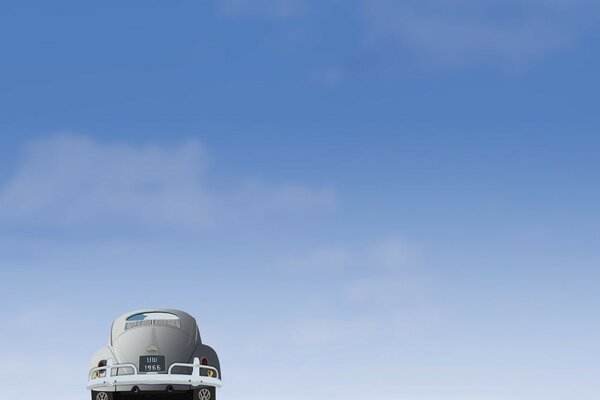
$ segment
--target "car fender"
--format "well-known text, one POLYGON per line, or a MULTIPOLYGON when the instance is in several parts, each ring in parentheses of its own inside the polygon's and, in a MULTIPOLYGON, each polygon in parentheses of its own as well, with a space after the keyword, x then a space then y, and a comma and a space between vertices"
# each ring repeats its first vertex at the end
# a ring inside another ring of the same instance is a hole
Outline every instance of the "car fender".
POLYGON ((97 351, 93 356, 90 363, 90 369, 98 367, 98 363, 102 360, 107 360, 112 358, 113 362, 117 363, 118 361, 115 356, 111 349, 108 347, 104 347, 97 351))
POLYGON ((198 357, 201 361, 203 357, 209 361, 209 365, 217 369, 219 377, 219 379, 222 379, 222 372, 221 372, 219 359, 215 350, 211 347, 207 345, 199 343, 196 348, 192 357, 198 357))

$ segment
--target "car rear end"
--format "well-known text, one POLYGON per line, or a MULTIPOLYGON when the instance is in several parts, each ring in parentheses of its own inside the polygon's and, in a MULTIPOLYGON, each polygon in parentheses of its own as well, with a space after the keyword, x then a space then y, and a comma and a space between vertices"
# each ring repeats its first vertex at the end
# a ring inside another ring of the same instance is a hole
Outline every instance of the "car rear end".
POLYGON ((92 396, 93 400, 104 400, 134 398, 193 398, 203 400, 213 400, 216 396, 216 387, 220 386, 220 370, 217 357, 210 347, 202 345, 195 320, 189 314, 175 310, 146 310, 128 314, 115 321, 112 328, 110 346, 114 360, 100 360, 109 364, 91 371, 91 379, 96 373, 92 396), (209 365, 208 358, 205 353, 209 355, 216 366, 209 365))

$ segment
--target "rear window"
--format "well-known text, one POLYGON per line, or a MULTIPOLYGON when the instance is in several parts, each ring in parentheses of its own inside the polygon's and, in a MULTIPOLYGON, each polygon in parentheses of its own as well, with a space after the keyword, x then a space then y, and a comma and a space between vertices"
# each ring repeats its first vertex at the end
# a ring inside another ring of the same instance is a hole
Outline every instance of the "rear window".
POLYGON ((127 321, 134 321, 155 320, 179 320, 179 317, 175 315, 170 313, 160 312, 149 312, 145 313, 141 313, 133 315, 127 318, 127 321))
POLYGON ((171 327, 180 328, 181 327, 180 318, 176 315, 171 313, 161 312, 148 312, 146 313, 141 313, 133 315, 127 318, 126 322, 125 329, 126 330, 137 327, 144 326, 167 326, 171 327))

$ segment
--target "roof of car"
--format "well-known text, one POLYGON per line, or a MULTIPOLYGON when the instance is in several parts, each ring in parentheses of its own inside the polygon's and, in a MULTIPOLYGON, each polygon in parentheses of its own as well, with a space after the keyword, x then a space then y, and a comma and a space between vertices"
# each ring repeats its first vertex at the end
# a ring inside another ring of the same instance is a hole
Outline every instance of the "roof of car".
POLYGON ((132 311, 122 315, 113 322, 111 332, 111 344, 116 337, 125 332, 128 318, 139 314, 160 313, 172 314, 178 317, 179 321, 180 329, 192 336, 197 335, 197 341, 200 342, 200 337, 196 321, 191 315, 183 311, 175 309, 151 308, 143 309, 132 311))

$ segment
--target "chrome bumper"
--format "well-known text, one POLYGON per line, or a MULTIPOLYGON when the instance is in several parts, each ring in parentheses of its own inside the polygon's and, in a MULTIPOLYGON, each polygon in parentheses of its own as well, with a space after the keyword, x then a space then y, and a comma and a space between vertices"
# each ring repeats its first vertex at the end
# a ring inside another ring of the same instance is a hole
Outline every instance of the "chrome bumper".
POLYGON ((134 364, 113 364, 112 359, 106 360, 108 365, 91 369, 88 377, 87 390, 113 390, 116 385, 152 385, 156 384, 165 385, 177 385, 206 386, 221 387, 221 381, 216 368, 208 366, 201 365, 199 358, 195 357, 192 364, 186 363, 175 363, 170 366, 166 374, 153 373, 139 374, 137 368, 134 364), (171 370, 176 367, 185 367, 192 368, 192 375, 184 374, 173 374, 171 370), (116 368, 128 368, 133 370, 133 374, 121 375, 112 375, 112 370, 116 368), (200 376, 200 369, 211 370, 214 372, 214 377, 200 376))

